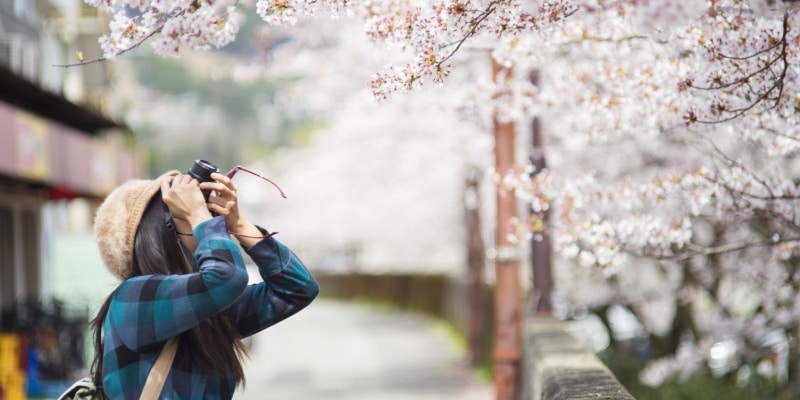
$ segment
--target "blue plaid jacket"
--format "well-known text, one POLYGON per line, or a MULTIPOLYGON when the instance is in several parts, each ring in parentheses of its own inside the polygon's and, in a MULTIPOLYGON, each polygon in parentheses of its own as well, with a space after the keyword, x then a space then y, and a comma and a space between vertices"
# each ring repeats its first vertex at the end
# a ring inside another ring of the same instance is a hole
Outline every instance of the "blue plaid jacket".
MULTIPOLYGON (((263 282, 248 285, 249 279, 239 247, 231 240, 227 232, 224 218, 218 216, 197 226, 193 232, 198 245, 195 256, 199 271, 188 275, 153 275, 134 277, 122 282, 113 297, 104 325, 104 344, 103 385, 106 395, 111 399, 138 399, 149 371, 167 340, 197 325, 216 313, 225 312, 243 337, 256 333, 292 315, 310 303, 319 292, 318 285, 303 264, 289 248, 272 238, 264 239, 246 251, 258 267, 263 282)), ((161 399, 231 399, 235 388, 233 375, 204 374, 202 368, 192 361, 191 350, 180 344, 162 392, 161 399)))

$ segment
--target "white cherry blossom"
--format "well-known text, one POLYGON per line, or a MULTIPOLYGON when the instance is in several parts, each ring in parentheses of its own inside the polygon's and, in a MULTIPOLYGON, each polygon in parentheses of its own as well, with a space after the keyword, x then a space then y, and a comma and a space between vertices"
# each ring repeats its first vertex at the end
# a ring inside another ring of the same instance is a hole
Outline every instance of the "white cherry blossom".
MULTIPOLYGON (((254 14, 273 25, 300 24, 322 16, 359 21, 376 54, 389 48, 402 54, 365 73, 362 81, 380 101, 395 94, 452 84, 465 87, 452 106, 485 127, 488 115, 526 124, 533 115, 541 116, 547 142, 548 169, 535 171, 523 163, 509 171, 493 171, 489 175, 502 194, 516 196, 529 204, 535 214, 510 221, 516 228, 514 243, 547 232, 560 256, 559 272, 614 278, 604 281, 589 279, 594 288, 607 284, 608 290, 562 287, 559 296, 575 304, 626 303, 647 322, 646 311, 673 299, 673 314, 690 304, 692 326, 673 326, 674 334, 690 332, 692 339, 673 347, 642 374, 643 381, 656 385, 666 379, 683 377, 709 366, 721 343, 733 352, 730 374, 739 366, 761 367, 765 371, 781 370, 765 339, 781 332, 796 343, 800 324, 800 273, 796 268, 800 247, 800 193, 798 186, 800 137, 800 14, 792 2, 753 0, 678 1, 674 0, 534 0, 374 0, 358 3, 340 0, 257 0, 254 14), (514 73, 497 82, 460 75, 455 70, 473 68, 477 59, 490 57, 514 73), (662 284, 643 290, 645 276, 662 284), (540 74, 536 86, 527 77, 532 69, 540 74), (541 214, 548 211, 552 220, 545 226, 541 214)), ((109 34, 99 40, 106 58, 116 57, 149 40, 160 54, 174 56, 182 50, 207 50, 234 41, 243 13, 253 11, 240 2, 203 0, 86 0, 110 13, 109 34)), ((316 87, 302 91, 321 104, 332 104, 322 93, 321 77, 316 87)), ((351 53, 340 53, 335 66, 363 64, 351 53)), ((283 68, 311 65, 285 57, 283 68)))

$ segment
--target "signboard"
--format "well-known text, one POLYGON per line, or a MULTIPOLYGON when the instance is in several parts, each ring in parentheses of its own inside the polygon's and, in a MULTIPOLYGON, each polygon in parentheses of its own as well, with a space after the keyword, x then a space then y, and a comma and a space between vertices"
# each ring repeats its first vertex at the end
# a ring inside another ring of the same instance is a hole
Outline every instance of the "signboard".
POLYGON ((47 181, 48 167, 49 143, 47 122, 42 119, 23 111, 16 111, 13 115, 13 120, 11 126, 14 132, 15 138, 15 148, 14 161, 16 173, 20 176, 39 181, 47 181))
POLYGON ((135 177, 136 172, 134 156, 116 142, 68 127, 59 123, 16 108, 0 101, 0 173, 13 177, 23 178, 28 181, 39 182, 57 191, 60 197, 91 196, 102 197, 121 182, 135 177))

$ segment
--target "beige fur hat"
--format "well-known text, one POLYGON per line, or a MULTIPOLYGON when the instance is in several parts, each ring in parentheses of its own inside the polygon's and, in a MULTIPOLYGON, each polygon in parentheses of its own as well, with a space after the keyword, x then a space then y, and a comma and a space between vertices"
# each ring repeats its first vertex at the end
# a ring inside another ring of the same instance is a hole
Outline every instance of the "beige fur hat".
POLYGON ((170 171, 153 180, 131 180, 117 187, 110 193, 99 207, 96 214, 94 226, 96 239, 103 262, 112 274, 122 280, 130 276, 133 266, 134 239, 140 221, 146 207, 155 194, 160 191, 162 181, 178 174, 178 171, 170 171))

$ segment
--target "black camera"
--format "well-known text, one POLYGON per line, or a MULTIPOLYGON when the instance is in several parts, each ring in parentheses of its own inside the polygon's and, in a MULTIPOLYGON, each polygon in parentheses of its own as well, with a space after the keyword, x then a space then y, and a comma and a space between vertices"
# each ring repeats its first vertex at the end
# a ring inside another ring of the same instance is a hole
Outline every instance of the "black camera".
MULTIPOLYGON (((215 172, 219 173, 219 168, 213 164, 205 160, 196 160, 192 166, 187 173, 193 178, 200 182, 211 182, 215 181, 211 178, 211 174, 215 172)), ((202 190, 204 196, 207 202, 211 193, 211 190, 202 190)))

